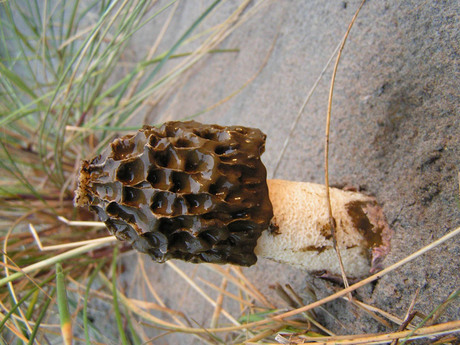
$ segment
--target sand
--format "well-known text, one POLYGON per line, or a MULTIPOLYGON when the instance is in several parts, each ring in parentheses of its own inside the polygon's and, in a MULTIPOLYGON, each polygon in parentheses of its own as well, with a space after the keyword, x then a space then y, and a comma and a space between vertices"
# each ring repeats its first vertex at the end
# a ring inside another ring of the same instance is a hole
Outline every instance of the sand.
MULTIPOLYGON (((391 251, 384 263, 385 267, 396 262, 460 225, 459 178, 460 159, 459 72, 459 34, 458 16, 460 7, 456 1, 371 1, 365 4, 350 34, 339 65, 333 100, 330 147, 330 183, 336 185, 354 187, 376 197, 381 204, 394 232, 391 251)), ((238 48, 238 52, 211 54, 187 72, 173 94, 169 95, 149 117, 149 123, 183 118, 201 111, 237 90, 256 73, 274 44, 266 65, 256 79, 226 103, 196 118, 200 122, 259 127, 268 135, 264 160, 270 177, 324 183, 324 143, 327 103, 332 66, 328 67, 291 133, 291 127, 304 101, 343 37, 360 1, 267 1, 251 18, 236 29, 218 48, 238 48), (280 153, 288 137, 287 149, 275 171, 280 153)), ((460 241, 458 237, 357 292, 358 298, 402 318, 418 290, 415 309, 427 314, 460 285, 460 241)), ((273 290, 275 285, 289 283, 303 296, 307 285, 313 287, 319 298, 338 290, 336 285, 310 276, 300 270, 260 259, 257 265, 242 271, 262 291, 272 297, 277 307, 286 307, 273 290)), ((214 310, 167 266, 160 266, 145 258, 146 269, 170 308, 177 308, 191 316, 197 324, 206 323, 214 310)), ((326 306, 347 328, 318 311, 319 319, 334 332, 344 334, 383 331, 384 327, 343 301, 336 301, 326 306)), ((159 51, 169 47, 201 13, 209 2, 189 1, 179 5, 159 51)), ((146 27, 134 41, 128 56, 138 57, 152 45, 166 15, 158 24, 146 27)), ((225 2, 197 31, 210 26, 231 13, 238 1, 225 2)), ((190 264, 177 263, 186 273, 204 276, 220 285, 220 278, 205 268, 190 264)), ((444 320, 460 319, 459 302, 446 309, 444 320)), ((176 335, 159 339, 155 344, 178 342, 176 335)), ((136 266, 126 265, 126 287, 136 266)), ((187 337, 184 343, 202 342, 187 337)), ((183 47, 179 51, 190 51, 191 47, 183 47)), ((234 305, 226 305, 231 310, 237 310, 234 305)), ((215 298, 215 291, 206 290, 215 298)))

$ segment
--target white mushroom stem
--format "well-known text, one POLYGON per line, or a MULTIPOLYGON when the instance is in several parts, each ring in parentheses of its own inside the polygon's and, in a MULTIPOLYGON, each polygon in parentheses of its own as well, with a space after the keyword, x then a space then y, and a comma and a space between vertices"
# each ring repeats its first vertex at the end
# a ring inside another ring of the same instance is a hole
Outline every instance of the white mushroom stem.
MULTIPOLYGON (((341 271, 337 255, 335 251, 329 221, 325 186, 319 184, 278 180, 268 180, 268 186, 270 199, 273 205, 274 217, 272 222, 273 228, 263 232, 258 241, 255 253, 259 256, 295 266, 311 272, 322 273, 333 276, 339 276, 341 271)), ((347 276, 351 278, 359 278, 379 269, 379 264, 389 250, 389 241, 392 233, 385 220, 381 209, 373 198, 360 193, 330 188, 330 195, 337 242, 347 276)))

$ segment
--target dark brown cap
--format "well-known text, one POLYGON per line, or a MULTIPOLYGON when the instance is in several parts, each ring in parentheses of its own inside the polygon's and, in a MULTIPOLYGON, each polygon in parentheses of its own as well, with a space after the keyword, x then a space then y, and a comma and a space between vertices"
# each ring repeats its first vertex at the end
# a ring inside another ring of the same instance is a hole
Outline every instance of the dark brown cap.
POLYGON ((82 163, 78 188, 76 192, 75 203, 79 206, 89 205, 118 239, 129 241, 137 251, 148 253, 155 261, 162 262, 172 258, 195 262, 228 263, 249 266, 257 261, 254 250, 261 232, 268 228, 273 212, 266 181, 266 170, 260 158, 264 150, 266 136, 258 129, 235 126, 204 125, 194 121, 184 122, 169 122, 158 128, 146 126, 135 135, 126 136, 115 140, 104 154, 82 163))

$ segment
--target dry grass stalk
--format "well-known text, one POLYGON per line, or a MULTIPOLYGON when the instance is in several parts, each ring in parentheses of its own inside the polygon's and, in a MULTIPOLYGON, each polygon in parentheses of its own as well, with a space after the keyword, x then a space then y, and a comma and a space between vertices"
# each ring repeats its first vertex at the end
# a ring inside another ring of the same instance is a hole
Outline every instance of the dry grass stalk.
MULTIPOLYGON (((460 331, 460 321, 453 321, 426 327, 413 331, 408 330, 391 333, 379 334, 354 335, 325 337, 314 337, 297 336, 291 337, 280 336, 276 339, 282 344, 309 344, 311 345, 320 343, 321 344, 386 344, 390 341, 397 339, 403 339, 407 337, 408 340, 437 337, 443 335, 460 331)), ((268 345, 276 345, 273 343, 265 343, 268 345)))

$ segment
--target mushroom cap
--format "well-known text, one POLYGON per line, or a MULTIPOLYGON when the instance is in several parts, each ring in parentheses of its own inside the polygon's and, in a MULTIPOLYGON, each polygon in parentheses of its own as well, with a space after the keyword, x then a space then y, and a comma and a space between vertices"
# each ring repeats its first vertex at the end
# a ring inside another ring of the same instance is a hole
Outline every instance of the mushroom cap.
POLYGON ((194 121, 184 122, 167 122, 159 128, 146 126, 134 135, 128 135, 115 140, 103 154, 82 163, 75 204, 79 206, 89 206, 105 223, 110 232, 119 239, 129 241, 136 250, 149 254, 155 261, 162 262, 173 258, 194 262, 229 263, 246 266, 254 264, 257 260, 254 249, 263 230, 267 229, 273 216, 272 204, 269 199, 265 167, 259 158, 264 151, 266 135, 258 129, 236 126, 204 125, 194 121))

